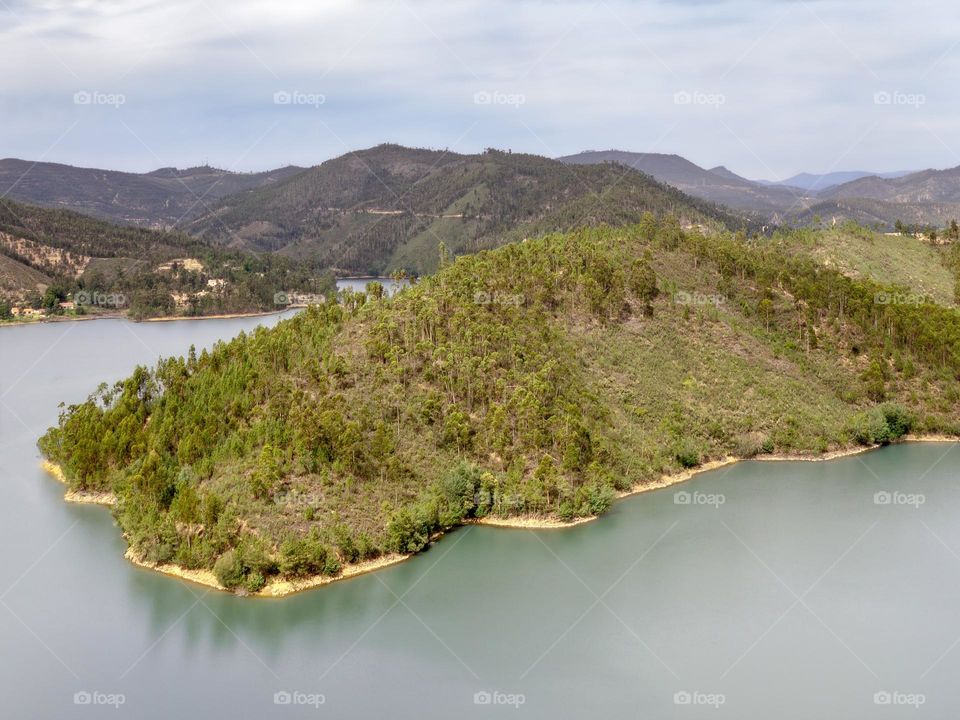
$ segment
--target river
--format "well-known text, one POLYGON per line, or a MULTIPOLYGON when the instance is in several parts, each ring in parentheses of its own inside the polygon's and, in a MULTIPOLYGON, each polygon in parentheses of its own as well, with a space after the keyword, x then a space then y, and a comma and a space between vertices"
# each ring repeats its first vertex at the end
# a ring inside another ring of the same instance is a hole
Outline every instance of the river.
POLYGON ((134 567, 123 558, 124 542, 106 509, 63 502, 63 488, 40 469, 35 439, 56 419, 59 401, 79 402, 101 382, 124 377, 139 363, 210 344, 279 317, 138 324, 109 320, 0 328, 0 540, 4 555, 0 594, 0 690, 5 718, 443 718, 736 718, 740 720, 798 718, 957 717, 960 710, 960 500, 955 443, 908 444, 824 463, 742 463, 698 476, 686 484, 626 499, 601 520, 568 530, 532 531, 471 526, 454 532, 408 563, 281 600, 241 599, 134 567))

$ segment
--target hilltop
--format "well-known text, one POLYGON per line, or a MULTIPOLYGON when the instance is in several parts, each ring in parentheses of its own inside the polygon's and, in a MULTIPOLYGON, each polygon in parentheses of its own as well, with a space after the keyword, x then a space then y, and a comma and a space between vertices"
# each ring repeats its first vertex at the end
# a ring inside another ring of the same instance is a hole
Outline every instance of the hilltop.
POLYGON ((676 218, 645 216, 639 225, 556 234, 458 258, 434 275, 388 299, 377 289, 307 310, 294 318, 183 358, 169 358, 67 409, 39 444, 44 455, 61 466, 72 490, 116 494, 115 515, 137 559, 213 571, 223 585, 254 592, 278 577, 332 576, 383 553, 411 553, 425 548, 436 532, 479 518, 550 518, 567 521, 603 514, 616 495, 712 459, 780 453, 812 453, 892 441, 908 431, 956 433, 960 428, 960 319, 956 311, 925 299, 899 303, 912 289, 841 271, 800 250, 807 240, 786 232, 752 242, 737 234, 685 232, 676 218))

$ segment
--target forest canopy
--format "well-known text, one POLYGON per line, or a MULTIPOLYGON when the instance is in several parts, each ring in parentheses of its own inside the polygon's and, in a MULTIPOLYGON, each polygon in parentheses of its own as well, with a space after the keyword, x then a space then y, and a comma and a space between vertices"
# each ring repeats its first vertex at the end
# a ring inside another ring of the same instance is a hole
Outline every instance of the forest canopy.
POLYGON ((73 488, 116 493, 116 517, 135 552, 146 560, 214 570, 224 585, 253 591, 275 576, 337 575, 344 566, 388 552, 409 553, 424 549, 438 532, 485 516, 537 516, 570 520, 604 513, 619 493, 715 457, 810 451, 894 441, 911 430, 953 432, 959 430, 960 320, 956 310, 929 302, 891 303, 877 298, 908 290, 848 276, 789 250, 790 235, 749 239, 740 234, 685 232, 675 218, 646 216, 638 225, 554 234, 459 258, 391 299, 377 286, 307 310, 287 321, 145 369, 63 411, 59 424, 39 440, 42 453, 61 466, 73 488))

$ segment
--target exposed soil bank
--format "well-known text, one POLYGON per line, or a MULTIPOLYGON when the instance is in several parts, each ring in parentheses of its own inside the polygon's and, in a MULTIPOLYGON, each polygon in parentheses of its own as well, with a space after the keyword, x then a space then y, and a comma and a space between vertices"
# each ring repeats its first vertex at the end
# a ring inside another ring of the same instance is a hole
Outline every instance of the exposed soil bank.
MULTIPOLYGON (((745 458, 731 456, 707 462, 694 468, 662 476, 656 480, 638 484, 631 489, 618 494, 618 499, 667 487, 688 481, 698 474, 721 468, 748 459, 771 462, 790 462, 794 461, 821 462, 868 452, 881 446, 874 445, 848 448, 817 454, 776 454, 745 458)), ((335 576, 321 575, 295 579, 273 579, 261 590, 250 595, 257 597, 278 598, 365 574, 408 560, 413 554, 388 554, 372 560, 345 565, 341 573, 335 576)), ((598 519, 594 517, 576 518, 568 522, 548 516, 519 516, 506 518, 489 517, 468 521, 468 524, 531 529, 557 529, 574 527, 598 519)), ((124 556, 136 565, 221 591, 228 591, 218 582, 212 570, 197 570, 184 568, 175 564, 159 564, 147 562, 135 554, 129 547, 124 556)), ((99 493, 68 490, 64 498, 71 502, 111 505, 116 504, 116 497, 111 493, 99 493)), ((958 442, 958 438, 944 435, 906 436, 902 442, 958 442)), ((59 465, 44 459, 42 468, 64 484, 66 479, 59 465)))

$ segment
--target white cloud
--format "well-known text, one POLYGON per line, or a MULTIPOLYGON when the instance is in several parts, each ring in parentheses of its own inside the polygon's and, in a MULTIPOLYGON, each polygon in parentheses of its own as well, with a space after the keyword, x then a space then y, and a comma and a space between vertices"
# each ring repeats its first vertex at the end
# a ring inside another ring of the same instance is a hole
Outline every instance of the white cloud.
POLYGON ((958 20, 947 0, 915 2, 907 14, 899 2, 770 1, 683 2, 463 0, 386 0, 306 2, 226 1, 21 2, 0 7, 0 62, 12 71, 0 77, 0 120, 4 127, 0 155, 50 159, 136 169, 204 161, 247 169, 293 162, 308 163, 385 140, 437 146, 453 145, 472 126, 458 148, 468 152, 495 145, 548 154, 607 147, 677 152, 705 165, 723 164, 753 177, 829 168, 839 157, 842 167, 894 168, 958 163, 946 148, 960 147, 960 127, 950 122, 957 109, 949 78, 956 77, 958 20), (917 113, 873 104, 874 92, 883 90, 922 93, 927 101, 917 113), (123 93, 128 101, 120 108, 76 107, 71 100, 77 90, 123 93), (272 93, 285 89, 325 95, 322 108, 277 107, 272 93), (480 90, 524 95, 526 102, 516 107, 475 105, 471 99, 480 90), (679 107, 672 100, 678 90, 723 95, 723 105, 679 107), (77 126, 49 150, 71 124, 77 126))

